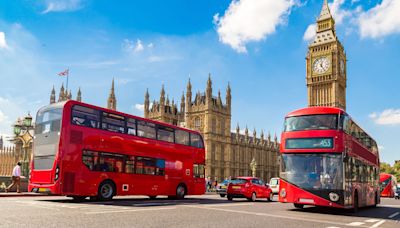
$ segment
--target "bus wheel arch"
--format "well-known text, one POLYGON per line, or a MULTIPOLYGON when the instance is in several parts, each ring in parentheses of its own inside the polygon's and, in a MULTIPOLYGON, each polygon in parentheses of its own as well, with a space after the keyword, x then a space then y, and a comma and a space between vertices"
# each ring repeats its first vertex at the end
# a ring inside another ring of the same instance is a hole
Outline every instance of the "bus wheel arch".
POLYGON ((115 182, 110 179, 104 179, 99 185, 97 198, 102 201, 112 200, 113 196, 117 195, 117 190, 115 182))

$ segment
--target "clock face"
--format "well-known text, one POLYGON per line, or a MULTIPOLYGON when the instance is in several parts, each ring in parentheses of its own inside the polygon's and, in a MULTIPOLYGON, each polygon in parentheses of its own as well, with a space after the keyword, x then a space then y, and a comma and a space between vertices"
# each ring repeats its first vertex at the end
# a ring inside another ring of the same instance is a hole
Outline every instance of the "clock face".
POLYGON ((344 60, 342 59, 340 59, 340 71, 343 76, 345 71, 345 67, 344 60))
POLYGON ((313 67, 313 72, 317 73, 319 74, 324 73, 329 69, 330 63, 327 57, 321 57, 314 60, 313 67))

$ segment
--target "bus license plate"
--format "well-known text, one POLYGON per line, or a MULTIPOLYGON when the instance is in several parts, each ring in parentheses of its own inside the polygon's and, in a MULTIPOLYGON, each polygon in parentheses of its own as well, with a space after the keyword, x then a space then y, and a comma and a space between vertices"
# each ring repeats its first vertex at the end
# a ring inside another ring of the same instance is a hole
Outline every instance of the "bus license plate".
POLYGON ((301 198, 299 200, 300 203, 305 203, 314 204, 314 200, 313 199, 301 198))
POLYGON ((38 192, 44 193, 42 192, 46 192, 49 190, 46 188, 40 188, 39 187, 38 192))

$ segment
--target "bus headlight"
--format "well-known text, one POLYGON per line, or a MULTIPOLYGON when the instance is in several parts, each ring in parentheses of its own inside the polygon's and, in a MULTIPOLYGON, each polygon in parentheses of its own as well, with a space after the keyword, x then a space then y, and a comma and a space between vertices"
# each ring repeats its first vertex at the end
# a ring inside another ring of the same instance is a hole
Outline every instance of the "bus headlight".
POLYGON ((280 197, 285 198, 286 196, 286 191, 283 187, 283 189, 281 189, 280 193, 280 197))
POLYGON ((329 197, 331 201, 336 202, 338 201, 340 197, 339 196, 337 193, 331 192, 330 194, 329 192, 329 197))
POLYGON ((57 165, 55 172, 55 176, 54 180, 57 181, 59 177, 59 172, 60 170, 58 166, 57 165))

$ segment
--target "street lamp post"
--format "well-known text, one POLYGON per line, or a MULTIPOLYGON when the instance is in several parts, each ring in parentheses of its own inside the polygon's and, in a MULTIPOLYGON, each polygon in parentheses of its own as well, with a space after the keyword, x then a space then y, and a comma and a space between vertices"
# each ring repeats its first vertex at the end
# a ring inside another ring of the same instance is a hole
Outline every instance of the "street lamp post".
POLYGON ((30 114, 28 113, 29 114, 22 119, 18 119, 16 123, 13 125, 14 129, 15 139, 17 139, 21 140, 22 144, 23 155, 22 168, 22 175, 27 176, 29 175, 29 167, 28 150, 29 146, 32 141, 33 137, 30 132, 34 128, 32 122, 32 118, 30 114))

